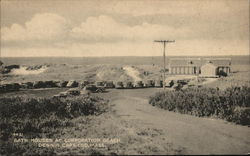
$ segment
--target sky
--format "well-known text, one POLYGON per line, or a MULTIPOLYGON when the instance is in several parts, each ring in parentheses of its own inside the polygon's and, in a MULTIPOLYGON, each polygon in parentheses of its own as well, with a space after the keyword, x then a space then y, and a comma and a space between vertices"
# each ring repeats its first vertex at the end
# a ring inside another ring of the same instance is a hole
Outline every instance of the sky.
POLYGON ((47 56, 54 57, 58 56, 69 57, 102 56, 161 56, 163 52, 163 45, 152 41, 156 40, 175 40, 175 42, 166 45, 166 55, 173 56, 181 56, 230 55, 249 55, 249 0, 90 0, 25 0, 20 1, 12 0, 1 0, 1 56, 6 57, 32 57, 47 56))

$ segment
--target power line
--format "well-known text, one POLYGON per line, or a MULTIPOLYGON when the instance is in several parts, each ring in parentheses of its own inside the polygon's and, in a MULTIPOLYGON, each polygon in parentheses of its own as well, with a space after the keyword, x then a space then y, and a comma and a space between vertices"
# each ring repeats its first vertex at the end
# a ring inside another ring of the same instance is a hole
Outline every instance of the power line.
POLYGON ((165 52, 166 43, 172 43, 176 41, 174 40, 155 40, 154 42, 164 43, 163 44, 163 62, 164 66, 163 70, 164 68, 163 81, 163 89, 165 92, 165 70, 166 72, 165 65, 165 58, 166 60, 165 55, 166 57, 165 52))

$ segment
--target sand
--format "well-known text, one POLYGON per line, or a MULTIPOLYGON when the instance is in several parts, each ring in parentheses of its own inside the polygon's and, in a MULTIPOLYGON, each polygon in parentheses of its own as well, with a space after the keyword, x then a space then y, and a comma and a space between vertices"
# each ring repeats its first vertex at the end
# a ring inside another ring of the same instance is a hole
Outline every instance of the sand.
POLYGON ((17 69, 13 69, 10 74, 15 75, 35 75, 40 74, 44 72, 48 69, 46 66, 43 66, 42 68, 34 70, 27 70, 27 67, 25 66, 21 66, 21 67, 17 69))
POLYGON ((140 72, 134 68, 130 66, 126 66, 122 68, 125 70, 126 74, 133 78, 134 81, 141 81, 142 79, 140 76, 140 72))

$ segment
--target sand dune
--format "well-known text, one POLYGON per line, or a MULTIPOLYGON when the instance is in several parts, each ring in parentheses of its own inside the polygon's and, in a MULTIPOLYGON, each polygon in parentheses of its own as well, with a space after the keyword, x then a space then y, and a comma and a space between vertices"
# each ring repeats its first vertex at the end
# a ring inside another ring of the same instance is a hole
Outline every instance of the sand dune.
POLYGON ((21 66, 21 67, 17 69, 13 69, 11 72, 11 74, 16 75, 34 75, 43 73, 44 71, 48 69, 46 66, 43 66, 42 68, 34 70, 27 70, 27 67, 23 66, 21 66))
POLYGON ((122 68, 127 72, 125 73, 134 79, 134 81, 141 81, 142 79, 140 76, 140 72, 134 68, 130 66, 126 66, 122 68))

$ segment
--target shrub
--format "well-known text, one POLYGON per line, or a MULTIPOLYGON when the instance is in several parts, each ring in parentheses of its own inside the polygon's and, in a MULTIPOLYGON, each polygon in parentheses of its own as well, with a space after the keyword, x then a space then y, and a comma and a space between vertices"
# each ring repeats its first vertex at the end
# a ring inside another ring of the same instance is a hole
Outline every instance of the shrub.
POLYGON ((53 150, 46 148, 39 148, 32 143, 22 143, 17 145, 13 141, 14 138, 13 133, 22 133, 25 138, 32 138, 43 137, 45 136, 49 138, 53 137, 53 135, 58 133, 58 128, 63 127, 72 126, 71 119, 79 116, 98 115, 108 110, 108 106, 106 101, 98 97, 92 96, 84 96, 61 98, 33 98, 22 96, 15 97, 1 97, 0 100, 0 147, 0 155, 16 155, 29 154, 33 155, 40 154, 40 155, 53 154, 53 150))
POLYGON ((69 120, 76 117, 81 116, 94 115, 98 115, 108 110, 107 102, 102 99, 98 97, 88 96, 84 96, 64 98, 36 98, 22 97, 0 97, 0 119, 1 117, 0 126, 1 132, 0 139, 8 138, 11 133, 18 132, 26 134, 29 133, 41 133, 45 131, 49 126, 49 129, 69 125, 69 120))
POLYGON ((230 119, 231 121, 237 123, 237 124, 250 125, 250 108, 243 108, 239 107, 235 109, 234 113, 233 113, 231 118, 230 119))
POLYGON ((202 117, 216 116, 220 118, 225 119, 228 121, 233 122, 244 125, 250 125, 250 109, 249 111, 250 103, 250 87, 233 87, 225 89, 224 91, 212 88, 189 88, 185 90, 180 90, 163 92, 159 92, 154 96, 149 98, 149 103, 154 106, 157 106, 164 109, 181 113, 185 114, 189 114, 197 116, 202 117))
POLYGON ((102 99, 98 97, 87 96, 83 96, 63 98, 31 98, 23 96, 19 96, 15 97, 1 97, 0 100, 0 118, 26 118, 24 117, 33 118, 37 118, 50 115, 54 113, 59 117, 67 117, 65 118, 72 116, 76 117, 80 115, 93 115, 101 113, 105 111, 107 107, 106 103, 107 102, 102 99))

